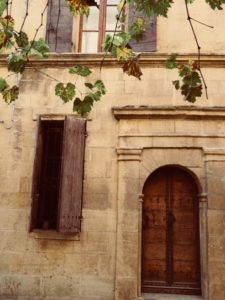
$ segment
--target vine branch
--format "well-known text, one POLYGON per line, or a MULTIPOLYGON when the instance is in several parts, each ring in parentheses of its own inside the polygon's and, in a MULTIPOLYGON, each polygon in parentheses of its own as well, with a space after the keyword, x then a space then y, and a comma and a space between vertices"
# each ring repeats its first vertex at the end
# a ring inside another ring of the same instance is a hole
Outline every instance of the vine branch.
POLYGON ((206 97, 208 100, 208 95, 206 82, 203 74, 201 70, 201 47, 198 40, 197 35, 194 28, 192 21, 193 21, 192 16, 191 18, 190 13, 188 5, 187 0, 184 0, 185 4, 186 11, 187 17, 187 19, 190 25, 192 33, 194 37, 195 43, 196 43, 198 56, 197 63, 197 70, 199 71, 200 75, 201 76, 205 91, 206 97))

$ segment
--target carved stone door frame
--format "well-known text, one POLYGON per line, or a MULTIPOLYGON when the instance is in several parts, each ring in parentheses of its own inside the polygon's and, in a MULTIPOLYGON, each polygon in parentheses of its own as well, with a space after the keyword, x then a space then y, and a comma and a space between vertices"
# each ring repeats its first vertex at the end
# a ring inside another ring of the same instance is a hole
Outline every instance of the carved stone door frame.
MULTIPOLYGON (((118 162, 118 192, 117 215, 117 234, 116 257, 115 292, 115 300, 142 299, 141 294, 141 252, 142 230, 142 202, 143 200, 142 189, 147 176, 144 177, 142 173, 143 165, 146 166, 147 162, 143 156, 143 152, 151 152, 153 149, 134 148, 117 148, 118 162)), ((149 166, 148 175, 156 169, 167 164, 166 162, 172 165, 178 165, 182 166, 192 173, 197 182, 196 182, 199 187, 199 218, 200 240, 201 279, 202 294, 205 300, 209 299, 208 298, 207 247, 207 195, 202 191, 201 184, 197 177, 203 177, 204 167, 199 169, 196 175, 192 169, 185 166, 185 161, 180 160, 176 162, 172 158, 178 156, 173 153, 182 149, 163 149, 165 155, 164 159, 161 159, 156 166, 149 166), (171 162, 168 161, 171 156, 171 162)), ((202 152, 202 148, 192 149, 193 152, 202 152)))

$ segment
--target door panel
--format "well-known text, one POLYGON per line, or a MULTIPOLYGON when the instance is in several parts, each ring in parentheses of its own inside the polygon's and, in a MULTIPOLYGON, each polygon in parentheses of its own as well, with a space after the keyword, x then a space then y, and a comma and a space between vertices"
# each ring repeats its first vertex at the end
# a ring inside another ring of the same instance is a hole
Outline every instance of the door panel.
POLYGON ((196 294, 200 294, 200 274, 199 251, 199 240, 198 209, 197 188, 193 178, 187 173, 180 169, 173 167, 165 167, 159 169, 150 176, 146 182, 143 191, 144 195, 143 210, 142 249, 142 288, 143 292, 155 292, 196 294))

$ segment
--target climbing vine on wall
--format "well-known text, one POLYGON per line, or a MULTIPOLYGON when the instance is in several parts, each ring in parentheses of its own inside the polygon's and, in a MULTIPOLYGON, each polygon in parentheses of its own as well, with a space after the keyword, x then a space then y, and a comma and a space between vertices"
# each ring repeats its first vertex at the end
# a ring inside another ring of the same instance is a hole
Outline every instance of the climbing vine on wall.
MULTIPOLYGON (((174 2, 173 0, 121 0, 118 5, 116 19, 116 26, 113 34, 104 36, 103 48, 106 54, 101 58, 104 62, 105 55, 109 53, 119 61, 122 66, 123 71, 128 75, 141 79, 142 73, 139 61, 141 54, 133 51, 131 45, 132 40, 138 42, 143 39, 145 32, 145 28, 150 18, 154 16, 161 16, 166 17, 174 2), (124 30, 127 19, 125 5, 132 5, 136 15, 128 31, 124 30)), ((28 16, 29 6, 29 0, 26 1, 26 12, 21 26, 19 30, 15 30, 15 21, 11 13, 12 10, 13 0, 0 0, 0 51, 9 53, 7 57, 8 72, 15 74, 22 74, 26 68, 28 62, 31 66, 30 57, 36 57, 39 59, 44 59, 48 56, 49 48, 48 44, 41 38, 37 39, 37 35, 39 30, 43 24, 43 17, 47 10, 49 4, 48 0, 44 9, 41 14, 41 20, 40 24, 36 30, 34 37, 30 40, 27 33, 23 29, 28 16)), ((170 58, 165 62, 168 69, 177 69, 179 78, 172 83, 176 89, 180 91, 186 101, 193 102, 202 95, 204 89, 207 97, 207 86, 201 68, 201 48, 194 27, 193 22, 197 22, 205 26, 213 27, 192 18, 189 11, 189 5, 199 0, 183 0, 185 5, 187 16, 196 46, 197 57, 196 61, 191 61, 184 64, 179 64, 176 59, 176 54, 172 54, 170 58)), ((80 93, 76 85, 78 76, 87 77, 91 74, 91 70, 87 67, 78 65, 70 68, 69 73, 74 75, 74 82, 63 83, 56 79, 55 94, 61 98, 63 102, 73 101, 73 110, 83 116, 90 111, 95 101, 99 101, 106 92, 106 88, 101 80, 94 82, 85 82, 86 94, 80 93)), ((7 83, 7 78, 0 77, 0 92, 5 102, 9 104, 17 99, 19 94, 19 86, 15 85, 11 86, 7 83)), ((89 15, 89 4, 88 0, 65 0, 71 13, 75 16, 80 15, 89 15)), ((222 10, 225 0, 204 0, 213 10, 217 9, 222 10)))

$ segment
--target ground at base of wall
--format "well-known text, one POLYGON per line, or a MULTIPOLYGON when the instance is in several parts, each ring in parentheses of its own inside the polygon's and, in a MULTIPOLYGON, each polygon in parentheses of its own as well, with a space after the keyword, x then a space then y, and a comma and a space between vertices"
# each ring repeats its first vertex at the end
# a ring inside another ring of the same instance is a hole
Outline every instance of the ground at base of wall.
POLYGON ((142 296, 143 300, 202 300, 204 299, 200 296, 196 296, 182 295, 178 295, 158 294, 152 294, 143 293, 142 296))

